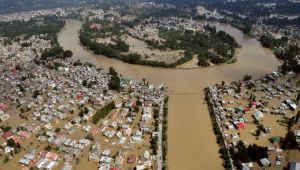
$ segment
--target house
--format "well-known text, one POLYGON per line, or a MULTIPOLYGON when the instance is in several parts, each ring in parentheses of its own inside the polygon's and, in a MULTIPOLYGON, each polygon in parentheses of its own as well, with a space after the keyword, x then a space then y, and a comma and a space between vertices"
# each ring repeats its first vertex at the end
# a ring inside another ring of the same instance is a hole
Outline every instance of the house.
POLYGON ((70 165, 71 164, 66 162, 60 170, 72 170, 72 166, 70 165))
POLYGON ((25 166, 30 166, 31 162, 32 161, 25 158, 21 158, 19 161, 19 163, 25 166))
POLYGON ((143 156, 145 159, 149 159, 150 157, 150 152, 146 150, 143 154, 143 156))
POLYGON ((300 170, 300 163, 293 161, 289 163, 289 170, 300 170))
POLYGON ((133 154, 129 156, 127 160, 128 163, 135 163, 137 160, 137 156, 136 156, 133 154))
POLYGON ((285 102, 290 108, 290 109, 294 111, 295 110, 297 109, 297 105, 289 99, 286 99, 285 102))
POLYGON ((9 119, 10 116, 7 114, 2 114, 1 116, 0 114, 0 118, 2 122, 3 122, 9 119))
POLYGON ((12 131, 6 131, 8 132, 4 132, 2 135, 3 138, 7 140, 13 138, 14 134, 12 131))
POLYGON ((8 104, 2 103, 0 103, 0 109, 5 110, 9 109, 8 108, 8 104))
POLYGON ((118 114, 117 110, 112 110, 109 116, 110 119, 115 120, 118 115, 118 114))
POLYGON ((30 166, 33 162, 35 158, 35 155, 33 154, 28 153, 24 155, 19 161, 19 163, 26 166, 30 166))
POLYGON ((243 110, 245 112, 252 110, 251 109, 247 107, 244 107, 243 110))
POLYGON ((283 138, 279 136, 273 136, 272 138, 271 136, 271 141, 274 143, 280 143, 281 139, 283 138))
POLYGON ((27 139, 31 136, 30 135, 27 131, 22 130, 17 133, 22 139, 27 139))
POLYGON ((22 141, 21 137, 19 136, 13 136, 12 139, 16 144, 20 144, 22 141))
POLYGON ((261 165, 265 167, 270 165, 270 161, 266 158, 264 158, 260 159, 260 161, 261 165))
POLYGON ((89 132, 90 132, 91 135, 96 136, 98 132, 98 129, 96 128, 91 128, 89 132))
POLYGON ((245 123, 244 122, 240 122, 236 121, 234 122, 234 126, 238 129, 244 128, 245 127, 245 123))
POLYGON ((52 152, 48 152, 45 157, 55 161, 56 159, 57 161, 59 157, 58 154, 52 152))
POLYGON ((145 165, 138 165, 137 167, 136 165, 136 170, 144 170, 145 169, 145 165))
POLYGON ((299 143, 300 143, 300 130, 298 129, 296 130, 294 130, 294 135, 296 139, 296 142, 299 143))
POLYGON ((253 113, 253 115, 254 119, 260 121, 258 120, 262 120, 264 116, 262 112, 261 111, 257 111, 253 113))

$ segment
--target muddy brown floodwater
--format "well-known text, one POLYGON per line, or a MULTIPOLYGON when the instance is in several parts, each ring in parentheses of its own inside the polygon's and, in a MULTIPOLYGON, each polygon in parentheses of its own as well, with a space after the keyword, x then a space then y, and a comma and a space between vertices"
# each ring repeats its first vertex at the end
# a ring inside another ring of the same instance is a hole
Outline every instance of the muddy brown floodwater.
POLYGON ((168 86, 169 97, 168 138, 168 165, 171 170, 190 170, 194 169, 201 170, 215 170, 222 169, 222 161, 219 157, 217 144, 213 133, 207 108, 204 102, 203 88, 211 84, 219 83, 223 80, 227 82, 238 80, 242 78, 246 74, 250 74, 255 77, 263 75, 277 69, 280 63, 275 57, 270 50, 263 48, 257 40, 244 36, 242 32, 227 24, 213 23, 220 30, 224 30, 233 36, 243 47, 238 50, 238 54, 237 62, 233 64, 226 64, 215 67, 190 69, 177 69, 155 68, 151 67, 127 64, 117 60, 94 54, 86 50, 79 45, 77 34, 81 27, 82 23, 76 20, 66 20, 66 24, 58 36, 59 43, 66 50, 72 50, 74 54, 74 59, 78 59, 84 62, 90 62, 106 70, 112 66, 125 77, 135 80, 141 80, 144 78, 151 83, 156 84, 163 84, 168 86))

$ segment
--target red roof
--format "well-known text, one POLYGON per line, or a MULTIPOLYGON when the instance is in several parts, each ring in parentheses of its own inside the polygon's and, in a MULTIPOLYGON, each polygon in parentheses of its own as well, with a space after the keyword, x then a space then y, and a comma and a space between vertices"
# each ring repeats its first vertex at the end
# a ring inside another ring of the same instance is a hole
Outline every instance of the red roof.
POLYGON ((245 127, 245 123, 243 122, 239 122, 235 123, 235 125, 237 129, 244 128, 245 127))
POLYGON ((19 131, 18 134, 20 136, 27 139, 28 137, 29 139, 30 135, 27 131, 21 130, 23 131, 19 131))
POLYGON ((14 67, 13 69, 12 67, 11 72, 14 76, 15 75, 17 71, 14 67))
POLYGON ((245 107, 243 110, 246 111, 250 111, 250 108, 245 107))
POLYGON ((109 118, 113 120, 117 117, 118 113, 117 110, 112 110, 110 113, 110 114, 109 118))
POLYGON ((136 162, 137 158, 138 157, 134 155, 130 155, 128 158, 128 162, 127 160, 128 163, 132 163, 136 162))
POLYGON ((135 109, 136 105, 136 101, 134 99, 132 102, 132 107, 134 107, 135 109))
POLYGON ((58 154, 57 154, 53 152, 48 152, 46 155, 46 157, 52 160, 57 160, 58 158, 58 154))
POLYGON ((256 105, 256 102, 254 101, 250 103, 252 104, 250 105, 256 105))
POLYGON ((21 143, 22 140, 21 137, 17 136, 13 136, 12 138, 16 144, 19 143, 21 143))
POLYGON ((83 99, 83 96, 78 95, 77 97, 76 95, 76 99, 79 100, 83 99))
POLYGON ((111 170, 119 170, 119 168, 111 168, 111 170))
POLYGON ((6 110, 8 107, 8 105, 4 103, 0 103, 0 108, 4 110, 6 110))
POLYGON ((96 128, 92 128, 90 131, 90 133, 94 136, 96 136, 98 132, 98 129, 96 128))
POLYGON ((2 135, 3 138, 8 139, 12 138, 14 135, 15 134, 11 131, 6 131, 8 132, 4 132, 2 135))

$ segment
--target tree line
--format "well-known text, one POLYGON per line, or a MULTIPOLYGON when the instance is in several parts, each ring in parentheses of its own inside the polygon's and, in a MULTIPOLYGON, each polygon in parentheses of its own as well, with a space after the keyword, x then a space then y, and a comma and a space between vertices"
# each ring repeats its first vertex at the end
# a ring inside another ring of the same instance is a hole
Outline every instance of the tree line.
POLYGON ((87 47, 91 50, 96 54, 100 55, 104 55, 110 58, 115 58, 123 61, 127 63, 134 64, 147 65, 157 67, 176 67, 176 66, 184 63, 192 59, 192 54, 189 50, 185 52, 183 57, 173 63, 168 63, 160 61, 155 61, 143 60, 140 54, 136 53, 123 54, 124 52, 128 52, 129 48, 129 46, 120 38, 113 39, 114 43, 115 42, 114 46, 113 44, 108 44, 98 43, 94 40, 97 36, 96 35, 92 33, 86 24, 80 32, 79 38, 82 45, 87 47))

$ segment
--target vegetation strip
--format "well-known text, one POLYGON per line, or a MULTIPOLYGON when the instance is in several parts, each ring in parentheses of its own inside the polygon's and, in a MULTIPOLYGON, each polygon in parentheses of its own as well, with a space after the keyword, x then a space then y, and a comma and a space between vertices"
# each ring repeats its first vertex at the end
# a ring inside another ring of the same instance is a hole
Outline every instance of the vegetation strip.
POLYGON ((169 98, 167 95, 164 100, 163 116, 162 129, 163 127, 162 134, 162 159, 163 163, 164 163, 162 168, 163 170, 167 170, 168 169, 167 162, 168 143, 167 135, 168 125, 168 102, 169 98))
POLYGON ((216 134, 216 139, 219 146, 220 147, 219 152, 221 155, 222 160, 223 158, 223 166, 224 168, 229 170, 234 168, 231 157, 230 156, 228 148, 227 149, 226 144, 222 132, 221 132, 219 124, 217 123, 216 116, 214 111, 214 107, 210 94, 209 88, 205 88, 204 90, 205 94, 205 99, 207 103, 213 129, 215 136, 216 134))

